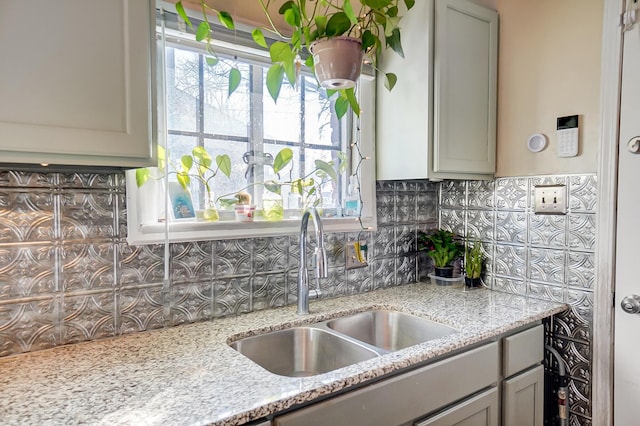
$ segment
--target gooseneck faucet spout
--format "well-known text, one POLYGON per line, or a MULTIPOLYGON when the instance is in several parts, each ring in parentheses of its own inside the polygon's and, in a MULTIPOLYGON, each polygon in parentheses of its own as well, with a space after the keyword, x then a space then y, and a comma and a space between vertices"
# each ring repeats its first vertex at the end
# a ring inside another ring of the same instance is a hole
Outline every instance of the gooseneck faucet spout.
POLYGON ((315 291, 310 291, 307 264, 307 231, 310 214, 313 214, 313 218, 315 223, 315 231, 317 246, 313 254, 314 275, 316 279, 325 278, 328 276, 327 265, 327 255, 324 247, 322 222, 319 214, 315 207, 305 211, 302 218, 299 243, 300 259, 300 265, 297 284, 297 314, 301 315, 305 315, 309 314, 309 302, 310 292, 315 298, 320 295, 319 287, 315 291))

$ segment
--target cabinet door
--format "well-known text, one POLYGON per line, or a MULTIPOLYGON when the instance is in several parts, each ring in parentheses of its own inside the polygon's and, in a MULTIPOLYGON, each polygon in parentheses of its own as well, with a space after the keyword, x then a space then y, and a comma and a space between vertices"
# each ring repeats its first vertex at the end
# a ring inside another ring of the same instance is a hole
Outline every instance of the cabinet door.
POLYGON ((536 367, 503 382, 503 418, 504 426, 543 426, 543 418, 544 369, 542 365, 536 367))
POLYGON ((442 0, 436 2, 434 76, 434 152, 433 167, 435 173, 475 173, 492 175, 495 171, 497 70, 498 17, 496 12, 464 0, 442 0))
POLYGON ((462 402, 443 412, 422 421, 416 423, 415 426, 497 426, 499 417, 498 393, 497 389, 494 388, 462 402))
POLYGON ((428 178, 430 170, 432 130, 433 126, 432 101, 433 31, 434 5, 432 0, 422 0, 416 2, 411 10, 407 11, 404 2, 400 2, 402 38, 404 57, 400 57, 391 49, 386 49, 381 53, 377 81, 376 104, 376 171, 378 180, 428 178), (384 72, 397 74, 398 80, 391 92, 384 87, 384 72))
POLYGON ((137 166, 154 165, 153 135, 155 107, 153 99, 155 27, 155 2, 151 0, 89 1, 84 0, 3 0, 0 4, 0 101, 0 161, 4 163, 39 163, 114 166, 137 166))

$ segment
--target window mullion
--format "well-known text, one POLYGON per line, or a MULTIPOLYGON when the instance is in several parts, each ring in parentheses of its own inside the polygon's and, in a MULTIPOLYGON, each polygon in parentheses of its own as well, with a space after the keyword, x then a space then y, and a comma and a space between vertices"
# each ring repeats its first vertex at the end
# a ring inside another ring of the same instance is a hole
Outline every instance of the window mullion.
MULTIPOLYGON (((260 66, 252 65, 250 68, 250 94, 251 98, 250 105, 249 150, 254 152, 255 157, 262 158, 264 151, 264 135, 263 124, 264 120, 263 95, 263 68, 260 66)), ((262 206, 263 191, 261 185, 253 185, 257 182, 259 183, 264 182, 264 167, 260 162, 260 165, 254 165, 252 175, 254 180, 247 183, 251 186, 251 191, 255 205, 262 206)))
MULTIPOLYGON (((196 110, 196 117, 197 145, 204 148, 204 114, 205 106, 204 83, 204 57, 201 53, 198 57, 198 96, 196 110)), ((208 197, 208 194, 205 194, 205 188, 203 183, 199 180, 198 181, 199 204, 201 208, 205 208, 205 197, 208 197)))
POLYGON ((304 76, 300 76, 300 99, 301 103, 300 124, 300 156, 299 154, 300 162, 300 177, 305 176, 306 172, 305 156, 306 152, 305 129, 306 104, 305 102, 306 84, 306 80, 304 76))

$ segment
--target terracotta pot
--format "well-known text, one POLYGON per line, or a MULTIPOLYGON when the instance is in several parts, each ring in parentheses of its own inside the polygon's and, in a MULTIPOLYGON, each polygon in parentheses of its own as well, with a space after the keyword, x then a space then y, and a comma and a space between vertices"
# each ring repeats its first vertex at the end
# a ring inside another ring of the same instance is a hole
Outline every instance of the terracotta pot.
POLYGON ((452 278, 453 276, 453 266, 449 266, 445 267, 434 267, 435 271, 435 276, 446 278, 452 278))
POLYGON ((348 37, 335 37, 327 39, 321 39, 316 41, 309 47, 314 59, 315 74, 322 87, 333 89, 345 89, 354 87, 360 75, 363 56, 362 46, 359 39, 348 37))

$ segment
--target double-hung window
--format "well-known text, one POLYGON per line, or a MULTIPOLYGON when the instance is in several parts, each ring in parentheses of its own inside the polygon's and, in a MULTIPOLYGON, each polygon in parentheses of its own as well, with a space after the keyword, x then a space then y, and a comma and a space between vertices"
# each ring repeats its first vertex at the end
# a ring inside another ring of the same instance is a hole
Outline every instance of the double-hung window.
POLYGON ((159 33, 158 53, 159 94, 161 113, 159 157, 163 168, 151 172, 151 178, 141 185, 137 184, 133 171, 128 173, 129 239, 130 243, 227 238, 278 234, 296 232, 303 209, 313 205, 322 210, 327 230, 353 231, 375 225, 375 207, 373 145, 374 82, 372 77, 362 76, 358 92, 363 112, 359 119, 348 114, 342 120, 336 117, 333 100, 308 71, 301 70, 296 87, 284 82, 277 103, 270 96, 266 86, 266 74, 270 65, 268 54, 250 46, 245 35, 221 33, 216 48, 218 62, 213 66, 203 46, 186 33, 163 28, 159 33), (180 180, 180 171, 185 169, 184 156, 193 156, 194 148, 206 150, 213 160, 202 180, 197 178, 196 164, 190 169, 188 183, 180 180), (239 192, 250 194, 254 210, 250 222, 237 220, 233 206, 239 192), (238 88, 229 96, 229 80, 233 68, 242 75, 238 88), (203 213, 213 202, 217 211, 216 221, 207 221, 203 213), (282 153, 293 154, 286 167, 278 171, 276 166, 282 153), (316 159, 331 166, 337 172, 335 180, 319 167, 316 159), (179 196, 188 197, 186 213, 176 210, 179 196), (223 156, 230 160, 224 174, 215 159, 223 156), (269 212, 273 205, 280 206, 280 215, 275 222, 269 212))

